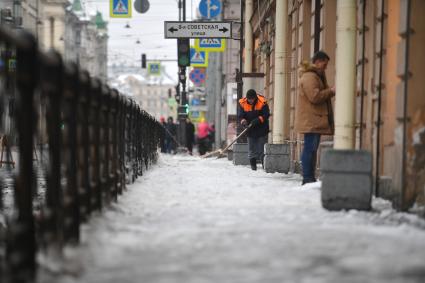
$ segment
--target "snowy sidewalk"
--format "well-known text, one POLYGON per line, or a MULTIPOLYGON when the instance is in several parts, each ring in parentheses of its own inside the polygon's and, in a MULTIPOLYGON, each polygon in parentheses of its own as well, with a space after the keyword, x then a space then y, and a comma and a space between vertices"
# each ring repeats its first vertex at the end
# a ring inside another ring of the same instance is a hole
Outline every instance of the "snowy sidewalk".
MULTIPOLYGON (((78 270, 78 275, 63 275, 54 282, 117 283, 151 283, 174 282, 178 283, 269 282, 419 282, 425 282, 425 222, 415 216, 397 213, 390 209, 388 204, 380 200, 374 200, 375 212, 329 212, 321 208, 319 183, 301 187, 299 175, 267 174, 261 170, 254 172, 247 167, 235 166, 225 159, 202 160, 194 157, 176 156, 161 156, 159 162, 124 193, 118 203, 99 216, 93 217, 90 223, 84 227, 82 244, 76 248, 67 250, 68 268, 78 270)), ((46 280, 41 273, 40 282, 46 280)))

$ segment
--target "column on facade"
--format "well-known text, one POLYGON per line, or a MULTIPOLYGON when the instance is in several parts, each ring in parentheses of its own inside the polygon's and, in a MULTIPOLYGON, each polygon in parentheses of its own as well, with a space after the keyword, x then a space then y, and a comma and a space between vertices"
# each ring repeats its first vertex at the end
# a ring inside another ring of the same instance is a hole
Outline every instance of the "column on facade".
POLYGON ((288 53, 286 41, 287 37, 287 0, 276 0, 276 22, 275 55, 275 79, 273 111, 273 120, 272 143, 277 144, 282 144, 284 141, 284 136, 286 124, 285 117, 285 105, 287 94, 287 82, 286 75, 288 74, 286 61, 288 57, 288 53))
POLYGON ((354 102, 356 86, 355 82, 356 74, 356 0, 339 0, 337 3, 337 16, 338 16, 336 32, 337 45, 336 56, 336 91, 335 116, 335 139, 334 149, 354 149, 355 111, 355 106, 354 102))
POLYGON ((247 73, 252 72, 252 68, 253 66, 252 62, 253 52, 253 34, 252 27, 250 21, 252 17, 253 13, 253 0, 246 0, 245 4, 245 8, 244 39, 244 43, 245 41, 244 48, 245 52, 244 57, 244 72, 247 73))

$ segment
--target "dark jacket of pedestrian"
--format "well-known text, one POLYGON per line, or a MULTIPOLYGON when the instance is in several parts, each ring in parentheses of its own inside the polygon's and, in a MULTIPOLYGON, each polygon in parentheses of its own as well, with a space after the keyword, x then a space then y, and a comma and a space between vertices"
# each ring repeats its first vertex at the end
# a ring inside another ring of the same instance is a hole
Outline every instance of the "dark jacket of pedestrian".
POLYGON ((241 120, 245 119, 247 122, 247 124, 253 124, 253 126, 248 130, 247 135, 249 137, 257 137, 266 136, 269 131, 269 124, 268 120, 270 115, 270 110, 265 97, 257 93, 256 101, 252 104, 249 104, 247 97, 245 97, 239 100, 238 119, 241 120))
POLYGON ((165 125, 165 142, 166 152, 169 153, 170 153, 175 150, 177 146, 175 142, 176 135, 177 133, 177 129, 176 124, 174 124, 172 117, 170 117, 167 119, 167 123, 165 125))
POLYGON ((161 152, 165 153, 166 152, 166 148, 165 143, 166 133, 165 129, 166 125, 165 121, 161 121, 161 124, 162 126, 160 130, 160 142, 161 152))
POLYGON ((317 69, 314 65, 304 61, 300 66, 299 75, 300 73, 298 102, 295 123, 295 127, 298 133, 315 133, 329 135, 333 135, 334 131, 334 123, 331 99, 335 94, 328 85, 324 71, 317 69))
POLYGON ((166 132, 165 139, 168 140, 174 140, 174 139, 176 136, 177 131, 176 126, 172 121, 168 121, 165 125, 166 132))
POLYGON ((189 120, 187 120, 186 123, 186 144, 189 145, 193 145, 195 141, 195 128, 193 123, 189 120))

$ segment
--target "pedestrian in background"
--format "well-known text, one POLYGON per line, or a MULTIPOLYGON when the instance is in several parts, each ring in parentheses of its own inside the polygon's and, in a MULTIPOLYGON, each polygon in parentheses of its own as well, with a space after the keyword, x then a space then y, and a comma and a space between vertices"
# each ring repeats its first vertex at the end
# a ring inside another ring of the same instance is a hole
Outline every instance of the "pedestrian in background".
POLYGON ((192 155, 193 147, 193 145, 195 141, 195 129, 194 125, 188 117, 186 120, 186 146, 190 155, 192 155))
POLYGON ((165 126, 166 132, 165 139, 165 143, 166 153, 171 153, 175 152, 176 146, 175 142, 177 130, 175 123, 174 125, 173 116, 172 118, 171 116, 167 118, 167 122, 165 126))
POLYGON ((165 119, 162 115, 160 118, 160 123, 162 126, 160 133, 160 143, 161 153, 166 153, 165 139, 166 133, 165 127, 166 127, 165 119))
POLYGON ((206 119, 202 118, 200 123, 198 123, 197 130, 197 131, 198 151, 201 156, 205 154, 209 148, 209 144, 210 142, 209 137, 209 133, 213 130, 205 120, 206 119))
POLYGON ((298 97, 295 126, 298 133, 304 134, 304 144, 301 158, 303 177, 302 185, 316 181, 315 173, 317 158, 317 152, 320 142, 321 135, 333 135, 334 131, 334 120, 331 99, 335 94, 335 87, 330 88, 327 83, 325 72, 330 58, 324 51, 318 51, 312 58, 312 65, 308 62, 303 62, 300 67, 300 73, 298 97))
POLYGON ((213 146, 215 143, 215 124, 213 123, 209 126, 208 133, 208 141, 209 139, 208 146, 208 151, 212 151, 213 146))
POLYGON ((249 89, 246 94, 246 97, 239 100, 238 117, 242 126, 246 126, 250 125, 252 127, 247 131, 248 143, 248 156, 252 170, 257 170, 256 164, 259 159, 263 165, 264 159, 264 145, 267 141, 267 137, 269 130, 269 124, 268 120, 270 115, 270 110, 265 97, 259 94, 253 89, 249 89))

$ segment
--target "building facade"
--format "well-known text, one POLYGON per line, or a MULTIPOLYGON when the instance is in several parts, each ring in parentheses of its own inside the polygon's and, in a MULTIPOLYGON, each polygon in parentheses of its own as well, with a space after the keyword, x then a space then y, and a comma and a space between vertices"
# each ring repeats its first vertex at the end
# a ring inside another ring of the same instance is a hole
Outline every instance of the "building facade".
POLYGON ((159 121, 162 116, 165 120, 169 117, 172 117, 174 121, 176 121, 177 115, 177 104, 174 97, 174 90, 175 86, 171 84, 152 84, 141 80, 134 76, 130 75, 125 78, 123 82, 128 89, 128 93, 131 94, 132 99, 144 110, 154 117, 159 121))
POLYGON ((33 33, 37 39, 39 45, 42 50, 54 49, 58 51, 59 53, 64 54, 65 48, 64 40, 65 26, 65 7, 69 5, 68 0, 21 0, 22 10, 22 27, 33 33))
MULTIPOLYGON (((357 81, 354 105, 356 122, 353 128, 355 135, 355 148, 366 150, 372 153, 376 195, 390 199, 398 209, 406 209, 416 204, 425 204, 425 82, 422 78, 425 71, 424 57, 425 37, 425 19, 422 15, 425 11, 425 1, 417 0, 357 0, 356 75, 357 81)), ((252 71, 265 74, 262 83, 257 85, 269 101, 272 110, 276 91, 285 92, 284 124, 285 141, 291 144, 291 157, 294 170, 298 168, 303 141, 303 136, 298 134, 294 127, 298 90, 298 66, 304 60, 309 60, 316 51, 323 50, 328 53, 331 58, 327 71, 328 84, 335 85, 337 46, 336 42, 337 0, 298 0, 294 1, 276 0, 257 1, 245 0, 244 5, 252 5, 253 12, 249 20, 252 31, 252 71), (285 71, 286 89, 275 91, 275 76, 276 18, 280 16, 284 16, 287 26, 285 71), (285 1, 287 5, 287 14, 283 15, 276 8, 276 1, 285 1)), ((332 146, 334 137, 322 137, 321 148, 332 146)), ((273 125, 273 112, 270 120, 273 125)))
POLYGON ((105 83, 107 80, 107 43, 108 39, 107 30, 107 24, 103 19, 102 14, 98 11, 94 16, 87 15, 82 6, 80 0, 74 0, 71 6, 68 7, 66 11, 65 21, 66 25, 64 37, 65 48, 64 49, 64 60, 69 61, 76 62, 81 68, 87 70, 91 76, 99 78, 105 83))

